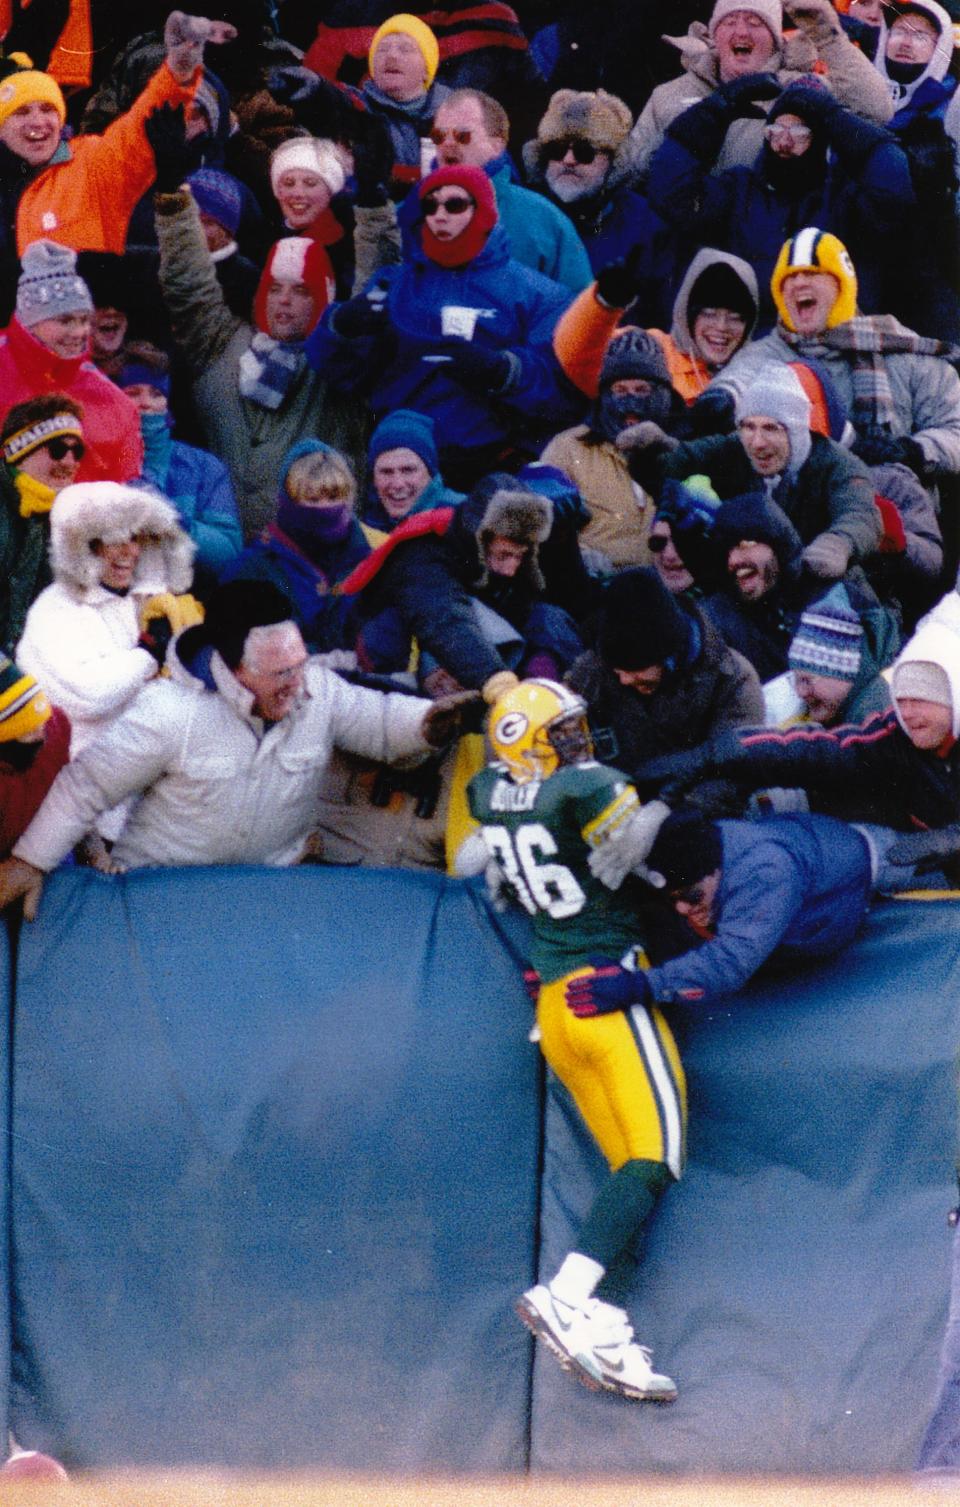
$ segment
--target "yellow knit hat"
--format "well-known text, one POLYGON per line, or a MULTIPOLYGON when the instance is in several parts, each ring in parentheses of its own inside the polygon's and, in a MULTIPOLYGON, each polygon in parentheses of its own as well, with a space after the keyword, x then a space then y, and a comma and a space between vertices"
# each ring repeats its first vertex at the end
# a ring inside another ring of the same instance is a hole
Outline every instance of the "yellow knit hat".
POLYGON ((375 52, 380 42, 387 36, 393 34, 404 34, 410 36, 418 47, 423 57, 426 71, 426 88, 430 87, 436 74, 439 63, 439 46, 433 31, 420 18, 408 13, 398 13, 385 21, 377 30, 372 39, 368 55, 368 64, 372 72, 375 52))
POLYGON ((24 673, 6 656, 0 655, 0 742, 12 742, 42 727, 52 714, 48 699, 33 677, 24 673))
POLYGON ((22 107, 35 102, 52 104, 57 111, 62 126, 66 118, 66 107, 62 93, 55 79, 49 74, 30 68, 10 73, 0 81, 0 128, 13 113, 22 107))
POLYGON ((783 284, 787 277, 798 272, 827 272, 835 278, 839 285, 838 295, 827 319, 827 327, 831 328, 852 319, 856 315, 857 285, 856 271, 846 248, 836 235, 808 226, 785 243, 781 249, 771 280, 771 292, 781 321, 788 330, 793 330, 783 299, 783 284))

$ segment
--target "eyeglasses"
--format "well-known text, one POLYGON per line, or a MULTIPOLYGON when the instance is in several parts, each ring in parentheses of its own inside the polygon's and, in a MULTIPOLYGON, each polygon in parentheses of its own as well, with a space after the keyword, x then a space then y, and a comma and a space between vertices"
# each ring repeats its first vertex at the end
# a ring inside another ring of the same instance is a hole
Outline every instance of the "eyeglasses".
POLYGON ((442 145, 449 137, 457 144, 463 146, 469 145, 474 137, 471 129, 460 129, 456 128, 445 130, 435 126, 429 133, 429 139, 437 146, 442 145))
POLYGON ((803 124, 791 125, 785 124, 778 120, 766 125, 765 134, 767 141, 778 142, 789 140, 799 143, 809 141, 812 135, 811 127, 803 124))
POLYGON ((932 38, 934 34, 931 30, 922 25, 911 24, 910 19, 903 17, 899 17, 890 22, 889 31, 890 35, 907 35, 913 38, 932 38))
POLYGON ((745 327, 746 321, 742 315, 730 309, 708 307, 700 309, 697 317, 716 325, 734 330, 740 330, 745 327))
POLYGON ((437 213, 440 208, 453 215, 463 214, 468 210, 476 207, 473 199, 464 195, 454 195, 441 201, 430 195, 426 195, 423 201, 423 210, 425 217, 429 217, 437 213))
POLYGON ((44 447, 53 460, 59 462, 69 455, 79 462, 83 458, 86 446, 81 439, 67 440, 59 437, 55 437, 46 442, 44 447))
POLYGON ((570 151, 573 155, 575 160, 579 165, 589 165, 594 162, 601 149, 595 147, 587 141, 572 138, 565 140, 559 140, 546 143, 543 149, 543 154, 546 160, 555 162, 563 160, 570 151))

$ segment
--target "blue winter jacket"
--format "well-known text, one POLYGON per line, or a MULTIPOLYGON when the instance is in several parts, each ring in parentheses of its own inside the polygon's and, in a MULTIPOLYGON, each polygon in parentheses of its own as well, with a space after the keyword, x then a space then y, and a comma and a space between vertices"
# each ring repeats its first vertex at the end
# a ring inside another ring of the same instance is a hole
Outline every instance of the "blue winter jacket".
POLYGON ((702 945, 650 970, 648 977, 656 1001, 701 1005, 740 989, 765 962, 786 968, 821 961, 846 948, 854 939, 866 913, 871 891, 870 859, 866 839, 852 827, 830 816, 797 814, 750 821, 719 821, 723 855, 715 915, 715 936, 702 945))
POLYGON ((443 450, 470 448, 520 440, 536 454, 538 439, 530 424, 542 431, 543 442, 559 428, 578 422, 584 401, 566 382, 550 345, 558 317, 572 300, 571 292, 511 258, 506 233, 496 224, 481 252, 463 268, 444 269, 426 257, 417 241, 410 245, 404 263, 380 269, 364 291, 368 296, 376 290, 386 290, 385 327, 381 336, 344 338, 334 328, 337 305, 330 306, 306 343, 307 359, 338 391, 366 396, 376 422, 398 407, 428 413, 435 421, 443 450), (520 364, 506 392, 493 395, 470 390, 451 376, 441 356, 446 342, 441 329, 441 310, 450 304, 478 310, 474 345, 512 352, 520 364))
POLYGON ((162 490, 177 508, 183 526, 195 543, 197 548, 196 561, 217 575, 239 555, 243 547, 243 536, 230 473, 221 460, 206 450, 173 440, 169 467, 162 490))

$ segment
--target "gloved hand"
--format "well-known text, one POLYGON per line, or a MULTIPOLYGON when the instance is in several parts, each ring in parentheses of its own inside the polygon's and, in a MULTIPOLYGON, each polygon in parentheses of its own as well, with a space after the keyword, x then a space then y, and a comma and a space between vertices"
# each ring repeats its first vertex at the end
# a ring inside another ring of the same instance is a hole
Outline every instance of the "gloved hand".
POLYGON ((639 294, 639 277, 646 254, 646 245, 638 245, 624 257, 612 262, 598 272, 596 278, 596 290, 598 298, 610 308, 626 309, 639 294))
POLYGON ((627 453, 638 451, 652 451, 662 454, 677 448, 679 441, 664 431, 659 424, 651 420, 645 420, 639 423, 628 426, 617 435, 616 443, 618 448, 627 453))
POLYGON ((165 24, 164 37, 167 64, 177 80, 182 84, 190 82, 197 68, 203 65, 203 46, 208 42, 218 45, 234 40, 238 35, 236 27, 225 21, 190 15, 177 10, 170 13, 165 24))
POLYGON ((320 90, 321 81, 319 76, 314 70, 304 66, 289 65, 269 70, 267 77, 267 87, 270 93, 278 103, 294 106, 304 103, 314 97, 320 90))
POLYGON ((686 416, 691 438, 731 434, 735 428, 735 401, 732 393, 724 387, 707 388, 689 407, 686 416))
POLYGON ((712 498, 673 478, 668 478, 662 485, 658 498, 657 515, 670 523, 675 534, 687 532, 694 529, 699 530, 705 537, 712 531, 721 502, 719 498, 712 498))
POLYGON ((960 824, 956 823, 931 831, 919 831, 899 837, 887 852, 887 858, 894 866, 915 867, 918 874, 942 868, 944 863, 960 856, 960 824))
POLYGON ((579 1018, 587 1018, 627 1010, 637 1004, 648 1005, 653 996, 644 970, 629 971, 618 962, 608 958, 593 956, 589 959, 592 972, 575 976, 568 981, 565 988, 565 1001, 568 1009, 579 1018))
POLYGON ((365 294, 351 298, 337 305, 332 312, 331 319, 334 333, 348 339, 378 336, 386 329, 385 312, 385 300, 374 300, 365 294))
POLYGON ((438 348, 435 354, 446 357, 443 369, 457 381, 470 390, 486 394, 500 394, 512 389, 519 377, 519 363, 509 350, 494 350, 459 337, 448 337, 438 348))
POLYGON ((196 155, 186 136, 184 105, 180 104, 175 106, 168 102, 153 109, 144 121, 144 132, 153 153, 155 165, 155 190, 160 193, 176 193, 196 165, 196 155))
POLYGON ((442 696, 433 701, 424 714, 421 726, 423 737, 431 748, 443 748, 461 732, 469 710, 480 708, 483 703, 480 690, 462 690, 453 694, 442 696))
POLYGON ((618 828, 596 848, 592 848, 588 857, 588 866, 596 879, 612 890, 618 889, 628 874, 636 871, 644 864, 662 824, 670 813, 670 808, 662 801, 654 800, 643 805, 620 824, 618 828))
POLYGON ((742 76, 718 87, 710 98, 735 118, 764 118, 767 112, 756 102, 775 99, 781 92, 781 86, 774 74, 759 72, 742 76))
POLYGON ((520 684, 519 677, 512 671, 506 669, 496 672, 490 676, 484 684, 481 691, 484 702, 489 706, 493 706, 499 698, 520 684))
POLYGON ((168 617, 158 616, 150 619, 149 623, 143 628, 138 639, 138 647, 142 648, 152 655, 160 669, 166 664, 167 651, 173 635, 173 629, 168 617))
POLYGON ((631 772, 631 783, 642 792, 649 791, 651 795, 657 794, 668 803, 672 804, 668 791, 678 795, 708 774, 721 773, 733 766, 735 770, 742 747, 740 735, 743 729, 733 728, 719 733, 690 749, 677 751, 648 761, 631 772))
POLYGON ((849 540, 842 535, 827 532, 819 535, 807 545, 802 554, 803 562, 812 573, 825 579, 836 580, 843 576, 847 569, 852 551, 852 546, 849 540))
POLYGON ((387 187, 391 180, 395 157, 392 140, 385 120, 370 111, 357 111, 352 134, 352 145, 357 206, 367 208, 381 207, 387 203, 387 187))
POLYGON ((853 450, 867 465, 878 465, 888 463, 899 463, 907 465, 923 482, 929 476, 931 468, 921 445, 910 436, 895 436, 881 428, 872 428, 859 435, 852 446, 853 450))

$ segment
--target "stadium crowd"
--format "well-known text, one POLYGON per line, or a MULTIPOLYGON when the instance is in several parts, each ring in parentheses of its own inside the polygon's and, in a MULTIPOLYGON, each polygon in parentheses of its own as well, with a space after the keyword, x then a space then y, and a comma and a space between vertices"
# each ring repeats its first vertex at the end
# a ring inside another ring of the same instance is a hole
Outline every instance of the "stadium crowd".
MULTIPOLYGON (((494 889, 523 892, 502 851, 477 848, 485 725, 531 680, 547 687, 541 726, 585 718, 590 740, 557 760, 618 770, 632 796, 589 859, 602 886, 597 933, 645 947, 641 967, 610 961, 550 1000, 578 1018, 729 993, 775 954, 794 965, 847 945, 874 893, 960 881, 960 219, 960 2, 943 0, 611 0, 519 0, 394 14, 387 0, 241 0, 199 18, 155 2, 129 9, 37 0, 13 13, 0 70, 0 900, 35 913, 44 876, 63 862, 111 873, 149 865, 330 863, 489 871, 494 889)), ((601 1210, 559 1289, 580 1313, 607 1266, 610 1215, 601 1210)), ((546 991, 578 961, 560 945, 537 954, 546 991)), ((628 1396, 671 1396, 670 1378, 645 1373, 628 1396)), ((524 1320, 544 1335, 543 1299, 528 1296, 524 1320)), ((646 1216, 665 1178, 629 1195, 646 1216)))

